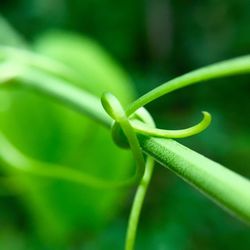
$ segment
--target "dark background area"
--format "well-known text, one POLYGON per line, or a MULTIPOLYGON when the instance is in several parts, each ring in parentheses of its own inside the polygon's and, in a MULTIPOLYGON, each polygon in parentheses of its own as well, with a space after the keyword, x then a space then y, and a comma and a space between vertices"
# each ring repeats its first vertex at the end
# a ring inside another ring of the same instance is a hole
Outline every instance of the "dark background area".
MULTIPOLYGON (((1 0, 0 5, 0 12, 9 22, 28 42, 32 43, 43 32, 56 29, 79 33, 94 39, 119 63, 132 79, 138 96, 143 94, 167 80, 197 68, 219 61, 250 53, 250 0, 206 0, 202 1, 132 0, 123 1, 99 0, 15 0, 1 0)), ((244 250, 250 249, 249 228, 223 211, 206 198, 164 168, 157 166, 143 209, 138 232, 137 249, 173 250, 210 249, 244 250)), ((192 138, 180 140, 180 142, 245 176, 250 178, 250 87, 249 76, 238 76, 208 82, 186 88, 159 99, 147 107, 154 117, 159 127, 172 129, 185 127, 198 118, 201 110, 208 110, 214 117, 211 126, 203 133, 192 138)), ((13 196, 0 198, 0 249, 52 249, 40 240, 27 224, 27 213, 13 196)), ((122 249, 126 224, 134 190, 130 190, 116 217, 97 232, 76 232, 74 240, 67 245, 64 249, 122 249)))

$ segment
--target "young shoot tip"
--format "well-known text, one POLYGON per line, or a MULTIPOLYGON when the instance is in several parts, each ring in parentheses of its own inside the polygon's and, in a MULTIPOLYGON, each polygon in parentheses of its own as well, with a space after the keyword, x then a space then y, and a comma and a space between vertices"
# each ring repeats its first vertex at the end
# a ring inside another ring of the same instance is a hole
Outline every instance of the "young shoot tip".
POLYGON ((109 92, 104 92, 101 98, 101 102, 103 107, 110 117, 116 121, 119 122, 119 119, 122 117, 126 116, 126 115, 122 106, 118 99, 111 93, 109 92))

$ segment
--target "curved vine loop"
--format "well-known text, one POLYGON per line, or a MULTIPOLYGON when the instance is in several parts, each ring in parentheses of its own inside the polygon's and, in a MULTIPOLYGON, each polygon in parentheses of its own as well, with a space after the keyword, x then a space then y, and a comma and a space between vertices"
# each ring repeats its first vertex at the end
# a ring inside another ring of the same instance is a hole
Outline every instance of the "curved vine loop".
MULTIPOLYGON (((197 124, 191 127, 185 129, 175 130, 169 130, 159 129, 155 128, 155 124, 153 119, 149 113, 143 106, 138 106, 134 109, 130 109, 133 105, 128 110, 128 112, 124 109, 118 99, 112 94, 106 91, 101 98, 102 105, 105 110, 112 119, 114 120, 112 126, 112 136, 115 142, 121 147, 130 147, 131 150, 136 163, 136 170, 134 180, 141 180, 144 174, 145 170, 145 162, 142 150, 140 146, 139 142, 137 138, 137 133, 141 134, 148 135, 155 137, 166 138, 182 138, 191 136, 199 133, 206 129, 209 125, 211 121, 211 115, 207 112, 203 111, 203 119, 197 124), (135 112, 129 115, 129 113, 132 110, 135 112)), ((153 101, 152 97, 150 101, 153 101)))
MULTIPOLYGON (((115 142, 121 147, 130 147, 141 173, 142 169, 141 165, 143 165, 142 155, 139 143, 136 137, 136 133, 140 134, 147 135, 154 137, 167 138, 183 138, 195 135, 203 131, 210 125, 211 121, 211 114, 205 111, 202 111, 203 119, 197 124, 186 129, 172 130, 161 129, 155 128, 155 124, 152 117, 144 107, 140 106, 133 110, 135 112, 131 114, 125 111, 116 97, 110 93, 104 93, 101 99, 103 106, 105 110, 114 121, 112 127, 112 136, 115 142)), ((132 109, 128 109, 129 112, 132 109)))
POLYGON ((115 122, 114 124, 113 122, 114 129, 118 128, 116 124, 115 123, 119 124, 127 139, 137 166, 135 175, 136 179, 140 180, 143 176, 145 163, 141 148, 135 132, 127 116, 125 111, 120 103, 116 97, 110 93, 107 92, 102 95, 101 100, 103 106, 105 110, 115 122))
POLYGON ((125 250, 130 250, 134 249, 136 235, 141 209, 152 175, 154 166, 154 159, 148 155, 145 163, 143 153, 137 138, 137 133, 149 135, 164 138, 181 138, 194 135, 202 131, 207 128, 211 121, 211 116, 208 112, 203 112, 204 117, 201 122, 196 125, 186 129, 178 130, 164 130, 155 128, 155 124, 153 119, 147 110, 143 107, 139 107, 129 116, 123 108, 118 99, 110 93, 103 93, 101 100, 102 104, 105 110, 114 121, 112 125, 112 137, 117 144, 122 147, 130 147, 131 150, 137 165, 135 176, 135 180, 140 180, 134 199, 130 213, 126 237, 125 250))

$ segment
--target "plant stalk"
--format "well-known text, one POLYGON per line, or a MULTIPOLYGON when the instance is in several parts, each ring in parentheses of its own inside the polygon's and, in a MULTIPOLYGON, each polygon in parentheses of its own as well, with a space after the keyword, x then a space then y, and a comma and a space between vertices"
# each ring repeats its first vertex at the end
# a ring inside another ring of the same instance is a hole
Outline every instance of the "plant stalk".
MULTIPOLYGON (((162 139, 138 135, 139 142, 144 152, 156 159, 160 163, 171 170, 183 179, 205 194, 218 204, 228 211, 244 221, 250 224, 250 181, 234 172, 211 160, 195 152, 171 139, 162 139)), ((73 86, 67 82, 44 73, 33 70, 26 70, 17 77, 18 82, 25 87, 30 88, 38 92, 52 97, 78 111, 87 115, 106 127, 110 128, 111 120, 104 111, 98 98, 80 89, 73 86)), ((232 73, 245 73, 249 71, 249 57, 244 57, 243 60, 238 59, 232 62, 235 69, 232 73)), ((211 78, 219 77, 231 74, 230 70, 221 63, 219 65, 224 73, 218 73, 218 71, 214 71, 214 67, 207 68, 214 73, 211 78)), ((199 82, 202 78, 200 74, 205 72, 200 70, 196 81, 199 82)), ((155 95, 162 95, 166 90, 157 92, 156 90, 155 95)), ((143 103, 152 100, 141 98, 143 103)), ((187 84, 184 80, 183 86, 191 83, 190 79, 187 84)), ((132 109, 136 110, 137 105, 132 105, 132 109)), ((204 79, 209 79, 208 74, 204 79)), ((174 83, 174 89, 178 89, 174 83)), ((230 69, 233 65, 229 63, 230 69)))
POLYGON ((145 153, 151 156, 163 166, 169 169, 197 189, 207 196, 220 206, 246 223, 250 224, 250 181, 236 173, 215 162, 196 152, 171 139, 163 139, 155 138, 139 135, 138 137, 141 145, 145 153))

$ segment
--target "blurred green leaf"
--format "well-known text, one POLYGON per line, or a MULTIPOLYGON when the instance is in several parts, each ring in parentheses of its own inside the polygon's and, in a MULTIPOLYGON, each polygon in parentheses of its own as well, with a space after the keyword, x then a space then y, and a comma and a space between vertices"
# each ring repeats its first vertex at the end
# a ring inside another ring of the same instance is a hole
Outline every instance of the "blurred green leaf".
POLYGON ((109 55, 102 50, 99 45, 90 39, 79 35, 66 33, 58 31, 56 32, 52 32, 46 33, 37 39, 34 47, 38 52, 60 61, 72 68, 85 84, 88 90, 98 96, 102 95, 103 91, 111 91, 121 99, 122 104, 127 104, 131 101, 132 91, 129 78, 119 66, 111 59, 109 55))
MULTIPOLYGON (((23 89, 7 89, 1 90, 0 111, 0 128, 9 139, 15 145, 23 152, 32 157, 43 161, 65 165, 107 180, 117 180, 126 178, 130 173, 131 169, 130 152, 118 149, 111 140, 109 132, 94 122, 52 101, 23 89)), ((26 176, 19 176, 19 185, 24 186, 23 200, 31 213, 33 222, 45 239, 49 241, 60 242, 64 241, 78 230, 96 230, 102 226, 114 216, 122 199, 122 192, 118 190, 95 190, 75 184, 26 176)), ((127 104, 133 97, 133 91, 127 76, 100 47, 90 40, 77 35, 62 33, 56 33, 42 36, 35 47, 40 53, 53 58, 65 64, 65 66, 73 70, 78 80, 77 85, 98 95, 107 90, 113 92, 127 104)), ((23 58, 16 58, 17 63, 23 64, 23 58)))
POLYGON ((26 47, 26 44, 24 40, 21 36, 21 35, 17 33, 5 19, 0 15, 0 43, 1 45, 5 45, 21 47, 26 47))

